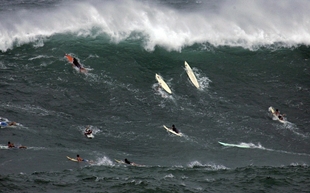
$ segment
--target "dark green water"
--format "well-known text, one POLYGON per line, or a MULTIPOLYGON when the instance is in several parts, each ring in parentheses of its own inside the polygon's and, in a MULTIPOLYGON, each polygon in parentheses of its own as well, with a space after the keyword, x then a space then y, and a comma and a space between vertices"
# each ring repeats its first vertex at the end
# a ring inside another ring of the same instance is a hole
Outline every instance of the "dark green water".
MULTIPOLYGON (((227 2, 199 1, 158 1, 154 2, 120 1, 44 1, 31 1, 27 3, 3 1, 0 13, 1 24, 0 35, 1 42, 0 67, 0 116, 21 123, 22 127, 1 129, 0 172, 0 192, 189 192, 309 192, 309 163, 310 159, 309 138, 310 76, 309 65, 310 51, 307 40, 298 32, 302 27, 291 28, 295 19, 287 20, 287 27, 281 22, 275 23, 279 16, 269 17, 264 26, 257 17, 251 16, 248 21, 239 16, 248 14, 239 1, 234 2, 239 11, 229 17, 221 13, 229 7, 227 2), (90 69, 87 75, 74 70, 64 57, 65 52, 76 56, 86 68, 90 69), (288 123, 284 124, 273 120, 267 111, 271 105, 286 114, 288 123), (191 84, 184 69, 184 60, 191 65, 202 89, 197 89, 191 84), (169 95, 162 90, 158 91, 155 73, 160 74, 169 85, 173 93, 169 95), (65 156, 76 157, 76 153, 86 159, 93 160, 95 164, 77 163, 67 160, 65 156), (180 137, 167 133, 161 125, 176 126, 185 136, 180 137), (113 160, 126 158, 144 166, 140 167, 118 164, 113 160), (8 141, 27 146, 27 150, 5 149, 8 141), (93 129, 95 138, 90 140, 83 136, 83 131, 88 124, 93 129), (235 145, 242 144, 249 148, 227 147, 220 145, 218 141, 235 145), (233 24, 244 30, 244 35, 228 29, 233 24), (267 26, 271 23, 281 32, 279 36, 267 26), (264 31, 268 36, 258 36, 254 27, 264 31), (75 13, 64 11, 69 3, 75 13), (35 12, 40 14, 33 19, 35 12), (249 22, 246 28, 243 22, 249 22), (14 26, 8 24, 14 22, 14 26)), ((296 9, 287 0, 274 7, 282 17, 296 9)), ((269 1, 259 1, 250 9, 255 13, 269 14, 269 1)), ((301 8, 309 6, 307 2, 296 1, 294 5, 304 14, 309 14, 301 8)), ((303 16, 296 13, 296 19, 303 16)), ((304 30, 309 25, 305 21, 304 30)))

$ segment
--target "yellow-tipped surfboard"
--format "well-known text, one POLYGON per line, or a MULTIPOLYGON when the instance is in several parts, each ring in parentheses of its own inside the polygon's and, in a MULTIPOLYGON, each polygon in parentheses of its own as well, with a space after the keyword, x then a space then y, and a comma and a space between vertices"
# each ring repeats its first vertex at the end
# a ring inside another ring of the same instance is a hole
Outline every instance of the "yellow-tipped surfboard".
POLYGON ((160 75, 156 74, 155 77, 158 82, 158 83, 167 93, 172 94, 172 93, 169 87, 165 81, 164 81, 160 75))
POLYGON ((164 125, 163 126, 167 131, 172 133, 178 136, 182 137, 184 135, 181 133, 177 133, 171 129, 164 125))
POLYGON ((68 160, 69 159, 71 161, 78 162, 78 160, 70 157, 68 156, 66 156, 68 160))
POLYGON ((124 161, 115 159, 116 162, 121 164, 125 164, 125 162, 124 161))
POLYGON ((199 89, 199 87, 200 87, 195 75, 194 74, 191 68, 187 62, 185 60, 185 69, 191 81, 195 87, 199 89))

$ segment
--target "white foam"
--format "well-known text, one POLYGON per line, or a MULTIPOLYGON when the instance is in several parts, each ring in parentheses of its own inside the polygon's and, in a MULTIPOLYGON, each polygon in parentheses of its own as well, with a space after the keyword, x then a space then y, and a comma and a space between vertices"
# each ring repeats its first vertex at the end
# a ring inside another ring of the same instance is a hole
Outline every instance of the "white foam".
POLYGON ((193 71, 195 75, 196 76, 198 81, 201 88, 201 90, 207 89, 209 88, 209 84, 212 82, 208 77, 204 75, 200 72, 199 71, 197 68, 193 67, 193 71))
POLYGON ((164 179, 170 178, 174 178, 174 175, 170 173, 170 174, 164 176, 164 179))
POLYGON ((293 47, 301 44, 310 45, 310 22, 308 22, 310 1, 298 0, 284 0, 277 2, 267 0, 253 1, 244 1, 240 0, 230 1, 217 1, 211 6, 203 0, 196 9, 187 10, 183 9, 179 10, 162 6, 154 2, 129 0, 101 1, 95 0, 91 1, 62 1, 59 6, 51 8, 32 9, 11 11, 7 10, 0 13, 0 50, 4 51, 26 43, 33 42, 35 47, 44 46, 45 39, 55 34, 72 33, 78 36, 86 36, 95 37, 102 34, 108 35, 111 41, 117 43, 128 38, 143 39, 143 45, 146 50, 154 50, 156 45, 171 50, 179 51, 184 47, 199 43, 208 43, 214 46, 239 46, 250 49, 256 49, 261 46, 276 46, 293 47))
POLYGON ((96 160, 94 165, 100 165, 111 166, 115 165, 113 161, 111 161, 108 157, 104 156, 105 157, 100 157, 96 160))
POLYGON ((208 164, 203 164, 198 161, 193 161, 191 162, 187 165, 187 166, 191 168, 198 167, 196 166, 200 167, 204 167, 211 168, 213 170, 221 170, 228 169, 228 168, 222 165, 218 165, 213 163, 212 164, 206 163, 208 164))
POLYGON ((169 94, 160 87, 158 83, 156 83, 152 85, 152 87, 155 91, 155 94, 158 95, 159 95, 163 98, 168 98, 172 99, 173 98, 172 95, 169 94))

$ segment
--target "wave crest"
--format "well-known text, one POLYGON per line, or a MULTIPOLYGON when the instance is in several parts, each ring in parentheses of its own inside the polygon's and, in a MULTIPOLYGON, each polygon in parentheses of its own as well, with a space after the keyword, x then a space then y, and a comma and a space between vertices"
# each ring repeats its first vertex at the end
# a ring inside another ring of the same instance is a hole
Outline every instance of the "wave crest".
POLYGON ((29 43, 36 42, 35 47, 43 46, 43 42, 49 37, 56 34, 73 34, 77 36, 90 36, 95 38, 99 35, 107 35, 111 42, 117 43, 132 38, 142 40, 144 49, 151 51, 158 45, 168 50, 181 51, 184 47, 196 44, 203 44, 207 42, 214 46, 238 46, 248 49, 256 49, 262 46, 268 47, 270 46, 293 47, 301 44, 310 45, 310 24, 308 20, 310 14, 306 8, 310 6, 310 2, 301 0, 293 1, 285 0, 276 3, 265 0, 257 1, 235 1, 233 6, 230 1, 211 2, 207 1, 200 1, 196 7, 191 6, 180 9, 150 1, 130 1, 118 0, 116 1, 95 1, 63 2, 59 5, 47 8, 40 7, 24 10, 19 9, 14 12, 8 9, 0 12, 0 49, 4 52, 17 46, 29 43))

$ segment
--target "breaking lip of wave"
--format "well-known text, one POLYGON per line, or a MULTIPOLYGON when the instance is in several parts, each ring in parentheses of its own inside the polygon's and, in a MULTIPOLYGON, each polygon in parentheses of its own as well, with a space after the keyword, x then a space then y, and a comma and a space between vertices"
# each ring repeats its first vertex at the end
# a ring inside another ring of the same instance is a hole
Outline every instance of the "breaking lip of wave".
POLYGON ((310 2, 298 1, 293 2, 284 0, 277 4, 263 0, 252 2, 235 1, 234 6, 228 1, 218 2, 215 9, 206 6, 206 10, 191 11, 179 10, 159 5, 134 1, 120 1, 107 1, 109 2, 96 1, 62 2, 60 6, 47 9, 18 10, 14 13, 5 11, 0 13, 1 26, 0 31, 0 50, 4 52, 17 46, 30 43, 36 48, 44 46, 44 41, 48 41, 51 36, 58 34, 72 34, 77 37, 82 36, 96 38, 103 35, 108 37, 113 44, 128 40, 141 40, 145 50, 153 51, 157 45, 171 51, 180 51, 185 47, 200 44, 204 45, 241 47, 252 50, 262 47, 274 48, 283 47, 294 47, 304 44, 310 44, 309 22, 305 18, 310 17, 310 13, 304 8, 310 6, 310 2), (70 5, 70 11, 67 10, 70 5))

